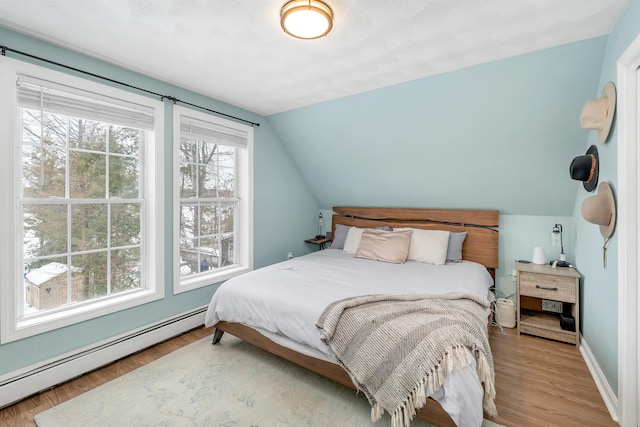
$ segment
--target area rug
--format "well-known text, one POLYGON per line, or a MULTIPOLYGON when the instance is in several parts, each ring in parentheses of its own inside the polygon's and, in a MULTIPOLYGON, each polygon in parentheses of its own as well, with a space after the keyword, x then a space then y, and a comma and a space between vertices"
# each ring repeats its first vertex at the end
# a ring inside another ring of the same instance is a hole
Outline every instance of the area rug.
MULTIPOLYGON (((186 426, 217 427, 324 426, 385 427, 391 425, 389 416, 373 424, 370 419, 370 407, 365 397, 353 390, 266 352, 226 333, 220 344, 212 347, 210 338, 206 338, 175 351, 140 368, 37 415, 35 421, 38 427, 133 426, 156 426, 177 427, 186 426)), ((425 427, 431 424, 415 418, 411 427, 425 427)), ((498 425, 485 420, 483 427, 498 425)))

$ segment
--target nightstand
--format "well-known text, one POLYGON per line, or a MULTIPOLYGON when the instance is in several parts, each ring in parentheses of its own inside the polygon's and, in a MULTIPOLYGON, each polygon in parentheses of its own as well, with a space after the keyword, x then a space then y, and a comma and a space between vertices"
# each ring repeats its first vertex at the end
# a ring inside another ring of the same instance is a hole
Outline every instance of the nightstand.
POLYGON ((579 284, 580 274, 570 267, 563 267, 553 268, 549 265, 539 265, 527 263, 516 262, 517 284, 517 324, 519 334, 528 334, 577 345, 579 340, 579 284))
POLYGON ((316 237, 304 240, 307 243, 315 244, 319 246, 319 250, 325 249, 327 243, 331 243, 332 240, 328 238, 323 237, 321 238, 314 238, 316 237))

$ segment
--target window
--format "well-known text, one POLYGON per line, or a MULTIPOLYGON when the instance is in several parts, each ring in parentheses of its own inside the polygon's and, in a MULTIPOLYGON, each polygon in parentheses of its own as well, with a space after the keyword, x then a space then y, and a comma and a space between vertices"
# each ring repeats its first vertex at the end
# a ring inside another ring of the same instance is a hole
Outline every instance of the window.
POLYGON ((241 124, 177 106, 174 111, 174 292, 177 293, 222 281, 252 269, 252 250, 252 160, 253 128, 241 124))
POLYGON ((3 225, 3 238, 0 276, 2 292, 2 341, 6 342, 74 323, 161 298, 164 293, 162 263, 162 149, 163 107, 162 102, 3 57, 1 65, 3 90, 2 106, 2 151, 13 153, 0 159, 2 180, 10 185, 2 186, 0 211, 3 225))

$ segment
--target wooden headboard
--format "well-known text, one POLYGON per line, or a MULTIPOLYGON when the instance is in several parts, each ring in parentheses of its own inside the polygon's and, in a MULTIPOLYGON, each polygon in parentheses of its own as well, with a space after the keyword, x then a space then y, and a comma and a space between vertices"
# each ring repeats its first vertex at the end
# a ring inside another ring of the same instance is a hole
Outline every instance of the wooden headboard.
POLYGON ((493 228, 499 226, 499 212, 495 210, 472 210, 438 209, 353 207, 333 207, 334 214, 332 220, 332 236, 334 236, 336 224, 364 228, 371 227, 388 226, 392 228, 401 227, 409 227, 422 229, 443 230, 455 232, 467 231, 467 235, 463 245, 463 259, 479 263, 494 271, 498 268, 498 243, 499 239, 498 230, 493 228))

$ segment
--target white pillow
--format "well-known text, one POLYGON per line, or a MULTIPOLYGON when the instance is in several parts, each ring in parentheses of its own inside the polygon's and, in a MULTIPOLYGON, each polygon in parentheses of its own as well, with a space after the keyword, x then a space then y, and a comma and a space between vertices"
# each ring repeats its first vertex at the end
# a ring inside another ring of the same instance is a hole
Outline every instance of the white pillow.
POLYGON ((344 252, 350 253, 351 254, 355 254, 359 246, 362 235, 365 229, 364 228, 350 227, 347 233, 343 248, 344 252))
POLYGON ((440 265, 445 265, 450 233, 449 231, 439 230, 426 230, 411 228, 397 228, 393 231, 412 230, 412 235, 407 260, 417 261, 429 264, 440 265))

